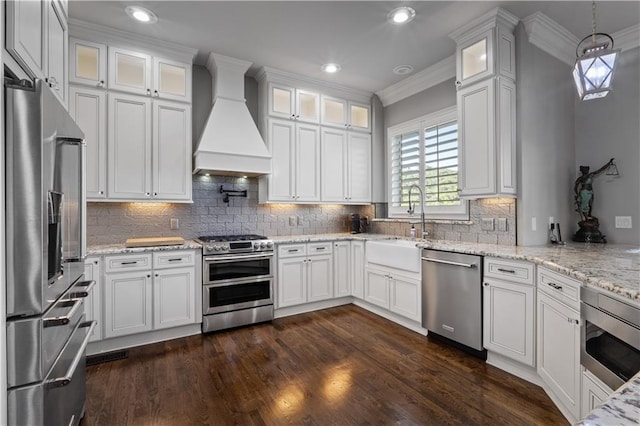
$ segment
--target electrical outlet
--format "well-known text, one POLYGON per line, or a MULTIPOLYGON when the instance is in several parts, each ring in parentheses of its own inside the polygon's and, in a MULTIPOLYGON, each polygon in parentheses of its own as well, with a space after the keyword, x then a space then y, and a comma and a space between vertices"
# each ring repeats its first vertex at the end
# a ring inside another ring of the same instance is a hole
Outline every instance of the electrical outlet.
POLYGON ((179 228, 179 219, 170 219, 170 229, 173 230, 178 230, 179 228))
POLYGON ((304 220, 303 216, 299 216, 301 215, 297 216, 297 224, 298 226, 302 226, 303 224, 303 218, 304 220))
POLYGON ((297 221, 296 216, 290 216, 289 219, 289 225, 292 226, 296 226, 297 221))
POLYGON ((493 231, 494 229, 494 218, 482 218, 481 221, 481 226, 482 230, 493 231))
POLYGON ((498 224, 498 231, 507 231, 507 218, 498 218, 497 222, 498 224))
POLYGON ((628 229, 632 228, 632 217, 630 216, 615 216, 615 228, 622 229, 628 229))
POLYGON ((537 221, 536 217, 532 217, 531 220, 531 231, 537 231, 537 221))
POLYGON ((549 222, 548 222, 550 225, 556 222, 555 221, 555 220, 553 216, 550 216, 549 218, 549 222))

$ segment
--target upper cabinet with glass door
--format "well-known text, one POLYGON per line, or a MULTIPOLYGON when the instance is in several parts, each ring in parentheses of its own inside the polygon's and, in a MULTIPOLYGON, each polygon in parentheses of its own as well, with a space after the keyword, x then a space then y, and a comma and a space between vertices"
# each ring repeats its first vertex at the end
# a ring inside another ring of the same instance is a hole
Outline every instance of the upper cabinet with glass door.
POLYGON ((69 42, 70 48, 70 64, 69 81, 71 83, 103 88, 106 86, 107 63, 107 45, 71 38, 69 42))
POLYGON ((311 91, 289 87, 284 85, 269 84, 269 115, 303 122, 316 123, 320 122, 320 94, 311 91))
POLYGON ((153 81, 154 83, 153 96, 165 99, 187 102, 191 102, 191 82, 192 70, 190 64, 154 57, 153 60, 153 81))
POLYGON ((322 116, 321 123, 324 125, 349 129, 350 130, 360 130, 369 132, 371 130, 370 119, 370 106, 366 104, 353 102, 344 99, 326 96, 322 96, 322 104, 321 108, 322 116))

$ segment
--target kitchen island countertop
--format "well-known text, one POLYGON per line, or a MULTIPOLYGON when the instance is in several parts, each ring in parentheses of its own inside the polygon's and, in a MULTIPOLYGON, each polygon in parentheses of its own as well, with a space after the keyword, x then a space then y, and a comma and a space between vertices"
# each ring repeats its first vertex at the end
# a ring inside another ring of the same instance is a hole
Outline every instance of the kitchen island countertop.
POLYGON ((627 424, 631 425, 640 423, 640 405, 639 401, 640 391, 640 372, 619 388, 606 400, 598 406, 586 417, 575 426, 593 426, 616 425, 622 425, 627 424))

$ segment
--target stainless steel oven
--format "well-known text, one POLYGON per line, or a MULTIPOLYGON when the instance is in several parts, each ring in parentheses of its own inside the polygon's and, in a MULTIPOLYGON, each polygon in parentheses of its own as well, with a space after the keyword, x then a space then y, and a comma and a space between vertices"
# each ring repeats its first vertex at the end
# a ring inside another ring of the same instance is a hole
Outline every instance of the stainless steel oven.
POLYGON ((614 390, 633 377, 640 369, 640 308, 631 301, 627 302, 587 287, 581 287, 581 314, 582 318, 581 341, 581 364, 614 390))
POLYGON ((265 321, 273 320, 273 243, 260 236, 250 235, 248 236, 213 237, 202 237, 198 239, 203 245, 203 332, 218 330, 265 321))

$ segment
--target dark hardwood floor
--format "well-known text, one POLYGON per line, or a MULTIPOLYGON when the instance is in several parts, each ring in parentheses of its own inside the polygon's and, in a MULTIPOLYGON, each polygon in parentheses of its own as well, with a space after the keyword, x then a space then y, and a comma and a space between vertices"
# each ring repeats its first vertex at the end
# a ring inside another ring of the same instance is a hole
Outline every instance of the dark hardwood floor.
POLYGON ((276 320, 271 323, 179 339, 129 350, 129 358, 88 367, 86 412, 83 425, 253 425, 301 424, 318 425, 336 424, 521 425, 532 424, 551 425, 568 423, 541 388, 519 379, 443 343, 417 334, 355 306, 349 305, 276 320))

